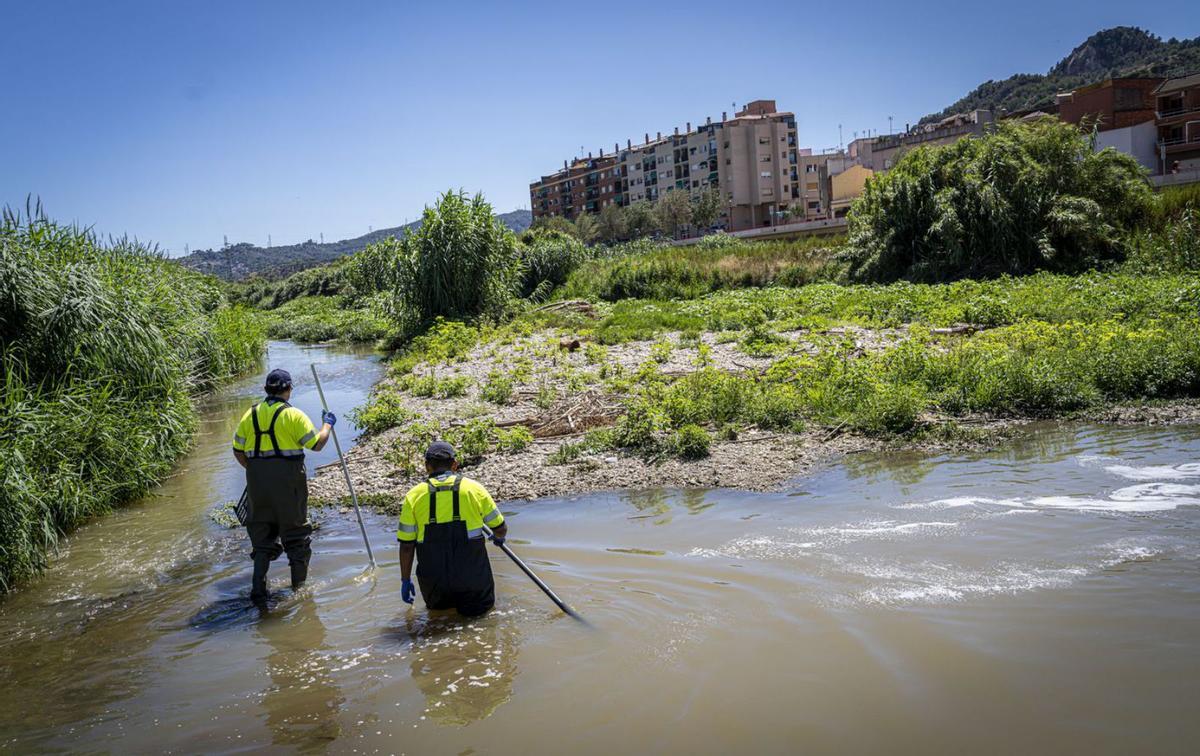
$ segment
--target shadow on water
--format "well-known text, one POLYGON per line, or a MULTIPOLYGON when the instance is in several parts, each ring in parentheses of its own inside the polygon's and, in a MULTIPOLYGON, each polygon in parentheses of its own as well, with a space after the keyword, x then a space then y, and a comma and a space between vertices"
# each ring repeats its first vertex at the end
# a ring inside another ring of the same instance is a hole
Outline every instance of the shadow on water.
POLYGON ((346 699, 334 676, 338 662, 332 648, 327 642, 327 631, 312 600, 304 600, 288 605, 287 597, 281 597, 276 609, 262 609, 256 626, 257 634, 272 648, 264 662, 272 684, 262 695, 263 717, 270 731, 273 746, 295 748, 301 752, 323 751, 342 734, 338 715, 346 699))
POLYGON ((513 683, 517 674, 517 653, 520 643, 519 619, 513 610, 494 610, 482 618, 463 618, 452 612, 410 612, 385 629, 383 636, 387 641, 404 645, 410 649, 410 671, 414 681, 427 700, 424 715, 441 724, 463 726, 488 717, 511 699, 513 683))

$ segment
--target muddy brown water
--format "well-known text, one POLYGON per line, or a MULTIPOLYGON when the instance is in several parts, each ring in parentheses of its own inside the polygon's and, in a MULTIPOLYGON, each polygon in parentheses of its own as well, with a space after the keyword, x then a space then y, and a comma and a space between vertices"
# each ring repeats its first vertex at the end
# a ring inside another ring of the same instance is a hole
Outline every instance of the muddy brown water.
MULTIPOLYGON (((256 395, 250 379, 211 399, 196 449, 157 496, 75 532, 49 572, 0 603, 0 751, 18 752, 598 753, 1193 753, 1200 731, 1200 428, 1039 427, 992 454, 946 457, 896 454, 861 456, 769 495, 724 491, 644 491, 505 505, 515 549, 594 625, 586 628, 561 615, 504 556, 494 552, 499 608, 481 621, 465 622, 401 604, 392 522, 370 515, 367 522, 381 568, 370 575, 354 517, 326 511, 315 544, 312 586, 295 595, 283 588, 286 566, 272 570, 278 602, 262 615, 244 600, 250 571, 244 535, 213 524, 207 510, 241 491, 227 446, 237 410, 256 395)), ((298 379, 295 404, 316 413, 306 364, 318 360, 331 404, 343 409, 360 402, 381 368, 365 353, 273 343, 271 363, 287 365, 298 379)), ((310 458, 310 465, 334 460, 332 449, 310 458)))

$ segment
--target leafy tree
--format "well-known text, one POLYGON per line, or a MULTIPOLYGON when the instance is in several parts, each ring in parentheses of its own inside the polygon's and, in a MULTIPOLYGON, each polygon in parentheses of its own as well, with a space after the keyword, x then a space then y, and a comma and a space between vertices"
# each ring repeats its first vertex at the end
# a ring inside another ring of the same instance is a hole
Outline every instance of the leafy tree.
POLYGON ((532 230, 540 230, 555 231, 572 235, 576 235, 575 224, 570 221, 570 219, 557 215, 550 215, 539 218, 533 222, 530 228, 532 230))
POLYGON ((660 229, 674 237, 678 236, 679 228, 692 221, 692 206, 688 192, 681 190, 670 190, 661 196, 655 205, 655 211, 660 229))
POLYGON ((589 244, 595 241, 599 237, 600 231, 599 225, 594 214, 582 212, 575 222, 575 237, 585 244, 589 244))
POLYGON ((637 201, 625 208, 625 214, 626 232, 631 239, 637 239, 650 236, 658 230, 658 222, 654 208, 648 201, 637 201))
POLYGON ((471 199, 463 192, 446 191, 433 206, 425 208, 420 228, 398 240, 390 238, 371 246, 356 256, 351 277, 355 284, 370 283, 389 296, 389 314, 408 334, 442 316, 448 319, 466 319, 482 315, 500 315, 509 306, 520 282, 521 263, 514 234, 493 216, 491 207, 480 194, 471 199))
POLYGON ((719 217, 721 209, 721 199, 719 191, 712 186, 703 191, 693 203, 692 212, 692 220, 698 228, 706 229, 712 226, 719 217))
POLYGON ((626 224, 625 209, 614 203, 603 207, 597 219, 599 233, 598 238, 607 243, 612 243, 624 239, 627 229, 626 224))
POLYGON ((963 277, 983 277, 1045 270, 1072 272, 1125 256, 1128 231, 1146 223, 1153 206, 1153 196, 1139 164, 1131 157, 1110 149, 1094 153, 1087 137, 1074 126, 1048 118, 1029 123, 1004 122, 995 132, 978 139, 964 139, 944 147, 921 147, 902 157, 891 172, 872 178, 850 212, 848 254, 850 276, 862 280, 892 280, 939 281, 963 277))

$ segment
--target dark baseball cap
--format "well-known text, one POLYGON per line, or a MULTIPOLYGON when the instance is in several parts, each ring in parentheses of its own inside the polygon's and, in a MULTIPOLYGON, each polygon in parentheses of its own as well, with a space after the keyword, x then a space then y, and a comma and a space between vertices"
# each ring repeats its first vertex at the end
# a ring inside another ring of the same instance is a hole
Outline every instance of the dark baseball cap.
POLYGON ((453 460, 457 457, 454 448, 446 441, 439 440, 432 443, 426 450, 425 455, 425 460, 453 460))
POLYGON ((268 373, 265 383, 265 388, 272 390, 285 390, 292 387, 292 377, 288 371, 281 369, 273 369, 268 373))

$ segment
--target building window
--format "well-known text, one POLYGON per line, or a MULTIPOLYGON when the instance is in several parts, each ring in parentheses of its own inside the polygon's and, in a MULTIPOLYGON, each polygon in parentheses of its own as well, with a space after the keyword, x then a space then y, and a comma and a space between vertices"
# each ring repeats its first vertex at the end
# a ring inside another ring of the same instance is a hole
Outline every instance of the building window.
POLYGON ((772 159, 773 158, 769 155, 764 155, 760 157, 760 162, 766 163, 770 163, 772 159))
POLYGON ((760 173, 760 177, 765 178, 771 178, 773 174, 769 171, 763 171, 760 173))

